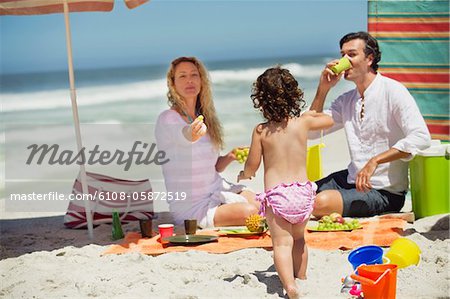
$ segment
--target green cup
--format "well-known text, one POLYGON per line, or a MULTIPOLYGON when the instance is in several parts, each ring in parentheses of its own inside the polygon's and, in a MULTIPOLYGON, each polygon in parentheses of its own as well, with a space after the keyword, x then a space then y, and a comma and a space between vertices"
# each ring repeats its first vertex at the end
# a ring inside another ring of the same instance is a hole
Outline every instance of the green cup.
POLYGON ((149 238, 153 237, 152 223, 152 219, 141 219, 139 220, 140 226, 141 234, 143 238, 147 237, 149 238))
POLYGON ((185 234, 188 235, 194 235, 196 234, 197 226, 197 220, 195 219, 186 219, 185 221, 184 219, 185 230, 185 234))
POLYGON ((348 58, 344 56, 339 60, 338 64, 335 65, 329 68, 336 74, 336 75, 342 72, 351 68, 351 64, 349 59, 348 58))

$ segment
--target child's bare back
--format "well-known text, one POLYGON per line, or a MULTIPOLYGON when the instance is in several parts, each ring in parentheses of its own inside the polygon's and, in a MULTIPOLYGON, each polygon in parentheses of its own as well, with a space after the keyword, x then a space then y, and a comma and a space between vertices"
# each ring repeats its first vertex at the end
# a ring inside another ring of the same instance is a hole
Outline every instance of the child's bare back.
POLYGON ((308 117, 295 117, 282 122, 268 122, 257 126, 256 131, 260 131, 260 141, 263 153, 264 169, 264 184, 266 190, 271 188, 282 182, 288 183, 297 182, 303 182, 307 181, 306 168, 307 125, 305 119, 308 117))
POLYGON ((305 182, 308 180, 306 170, 307 137, 310 130, 322 129, 330 126, 333 123, 330 117, 322 113, 317 113, 313 111, 309 111, 298 117, 294 117, 282 122, 274 122, 272 121, 260 124, 255 128, 254 135, 255 139, 259 139, 264 163, 264 184, 266 190, 272 188, 280 183, 305 182))

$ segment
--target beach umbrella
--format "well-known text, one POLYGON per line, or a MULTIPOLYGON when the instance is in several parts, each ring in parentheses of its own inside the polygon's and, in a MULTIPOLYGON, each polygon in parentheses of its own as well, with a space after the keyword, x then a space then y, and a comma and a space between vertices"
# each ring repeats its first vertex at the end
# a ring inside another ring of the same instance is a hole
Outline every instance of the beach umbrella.
MULTIPOLYGON (((82 12, 105 11, 112 11, 114 4, 114 0, 0 0, 0 15, 35 15, 57 13, 64 13, 66 33, 66 39, 70 90, 70 94, 74 123, 78 152, 83 148, 82 143, 80 125, 78 114, 77 100, 75 85, 75 80, 73 66, 71 39, 71 34, 69 16, 69 12, 82 12)), ((94 238, 93 231, 93 220, 89 200, 84 200, 88 229, 90 239, 94 238)), ((88 195, 88 189, 85 166, 81 162, 80 169, 80 174, 83 193, 88 195)), ((124 0, 127 7, 132 9, 151 0, 124 0)))

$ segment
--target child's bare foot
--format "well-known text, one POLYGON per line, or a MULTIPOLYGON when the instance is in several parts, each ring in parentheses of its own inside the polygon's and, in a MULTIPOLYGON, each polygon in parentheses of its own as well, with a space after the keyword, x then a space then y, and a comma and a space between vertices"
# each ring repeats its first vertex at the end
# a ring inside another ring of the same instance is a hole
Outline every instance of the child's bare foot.
POLYGON ((289 299, 296 299, 300 298, 300 293, 296 285, 292 285, 294 286, 289 286, 286 288, 286 292, 289 299))
POLYGON ((296 278, 295 281, 296 284, 298 289, 301 296, 305 296, 309 294, 308 285, 306 277, 303 279, 296 278))

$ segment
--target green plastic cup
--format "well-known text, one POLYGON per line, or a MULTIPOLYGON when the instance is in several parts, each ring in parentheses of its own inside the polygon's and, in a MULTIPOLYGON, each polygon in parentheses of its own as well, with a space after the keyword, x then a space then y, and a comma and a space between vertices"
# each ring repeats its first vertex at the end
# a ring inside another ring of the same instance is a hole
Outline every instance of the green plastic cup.
POLYGON ((335 65, 329 68, 336 74, 340 74, 343 71, 347 70, 351 68, 351 64, 349 59, 348 58, 344 56, 339 60, 338 64, 335 65))
POLYGON ((197 220, 195 219, 186 219, 185 221, 184 219, 185 230, 185 234, 188 235, 194 235, 196 234, 197 226, 197 220))

